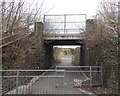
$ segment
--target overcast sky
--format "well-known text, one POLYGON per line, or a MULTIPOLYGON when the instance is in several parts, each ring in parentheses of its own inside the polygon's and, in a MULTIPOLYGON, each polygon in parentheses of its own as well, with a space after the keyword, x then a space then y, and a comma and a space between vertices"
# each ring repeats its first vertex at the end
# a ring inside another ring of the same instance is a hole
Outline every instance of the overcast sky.
MULTIPOLYGON (((96 13, 97 7, 98 9, 98 4, 100 0, 45 0, 43 9, 43 13, 48 14, 85 14, 83 13, 87 14, 88 19, 89 18, 92 18, 96 13)), ((39 6, 42 0, 25 0, 28 2, 34 2, 32 1, 36 2, 40 2, 38 4, 39 6)))
POLYGON ((48 12, 45 14, 79 14, 86 13, 88 17, 89 18, 90 18, 96 14, 96 11, 98 7, 98 4, 100 0, 45 0, 44 7, 46 7, 45 10, 50 9, 48 8, 53 8, 48 12))
MULTIPOLYGON (((99 1, 102 1, 100 0, 45 0, 43 8, 42 7, 43 14, 87 14, 88 19, 89 18, 92 18, 96 13, 98 6, 99 1)), ((38 5, 33 7, 38 7, 36 6, 40 7, 40 5, 43 0, 22 0, 20 1, 25 1, 29 3, 29 2, 32 3, 34 2, 34 4, 37 3, 37 4, 38 5)), ((10 2, 10 1, 14 1, 12 0, 4 0, 10 2)), ((20 0, 13 0, 17 2, 18 1, 20 0)), ((2 0, 0 0, 0 1, 4 1, 2 0)), ((28 3, 27 5, 29 5, 28 3)), ((32 7, 31 5, 30 7, 32 7)))

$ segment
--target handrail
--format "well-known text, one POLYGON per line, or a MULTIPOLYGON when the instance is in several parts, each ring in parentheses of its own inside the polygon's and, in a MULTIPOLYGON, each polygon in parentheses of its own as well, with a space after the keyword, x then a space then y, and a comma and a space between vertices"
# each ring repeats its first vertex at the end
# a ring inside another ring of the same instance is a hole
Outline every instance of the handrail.
POLYGON ((62 71, 66 71, 64 70, 46 70, 42 69, 38 70, 27 70, 29 69, 25 70, 26 69, 22 70, 0 70, 0 71, 4 71, 2 72, 7 71, 5 72, 10 71, 15 71, 13 72, 17 71, 21 72, 28 71, 26 72, 33 71, 39 71, 44 72, 42 71, 51 72, 62 71))
POLYGON ((101 66, 56 66, 57 67, 66 68, 64 67, 68 68, 71 67, 73 68, 77 68, 78 67, 78 68, 91 67, 100 67, 101 69, 101 66))
POLYGON ((2 77, 6 78, 10 78, 23 77, 34 77, 43 78, 41 77, 46 78, 63 78, 65 77, 61 75, 61 76, 50 75, 49 77, 49 75, 43 76, 39 75, 35 76, 18 76, 14 75, 16 76, 0 76, 0 79, 2 77))

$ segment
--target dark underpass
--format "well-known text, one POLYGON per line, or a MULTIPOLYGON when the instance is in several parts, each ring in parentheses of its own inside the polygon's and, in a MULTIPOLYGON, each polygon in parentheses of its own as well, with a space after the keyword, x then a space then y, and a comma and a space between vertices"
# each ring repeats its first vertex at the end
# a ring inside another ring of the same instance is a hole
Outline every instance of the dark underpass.
POLYGON ((64 46, 62 45, 67 46, 69 45, 70 46, 75 46, 73 45, 77 46, 81 46, 79 47, 80 49, 80 53, 76 53, 79 54, 80 54, 80 64, 78 65, 83 66, 85 65, 85 45, 83 40, 45 40, 44 44, 45 48, 45 54, 46 52, 45 58, 46 56, 46 61, 47 61, 51 64, 49 65, 53 64, 54 57, 53 56, 54 52, 53 51, 53 47, 56 46, 64 46))

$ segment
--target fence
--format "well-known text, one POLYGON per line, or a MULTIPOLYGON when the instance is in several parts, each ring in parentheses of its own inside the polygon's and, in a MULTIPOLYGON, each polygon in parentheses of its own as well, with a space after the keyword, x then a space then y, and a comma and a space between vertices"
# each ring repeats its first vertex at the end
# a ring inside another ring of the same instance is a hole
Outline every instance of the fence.
POLYGON ((61 76, 57 76, 56 77, 55 72, 58 71, 64 72, 64 70, 0 70, 1 71, 3 72, 3 76, 0 76, 2 79, 2 94, 57 94, 64 93, 64 90, 58 89, 56 89, 56 85, 58 85, 62 83, 63 85, 63 81, 64 77, 63 75, 61 76), (10 75, 12 76, 7 76, 8 73, 12 74, 10 75), (34 75, 28 75, 31 74, 34 73, 34 75))
POLYGON ((65 71, 64 77, 64 81, 65 85, 70 85, 68 84, 75 86, 84 86, 82 85, 87 86, 91 86, 89 87, 95 86, 99 86, 103 84, 102 75, 102 67, 100 66, 56 66, 56 70, 60 70, 64 69, 65 71))
POLYGON ((62 94, 67 93, 68 95, 70 91, 68 90, 72 90, 74 89, 69 89, 71 86, 71 88, 83 86, 91 86, 89 87, 95 86, 102 85, 102 70, 101 66, 56 66, 56 68, 55 69, 43 70, 0 70, 1 73, 2 71, 2 76, 0 76, 1 79, 2 77, 2 94, 62 94))
POLYGON ((86 18, 87 18, 86 14, 66 14, 64 15, 44 15, 44 33, 49 34, 77 34, 81 33, 85 31, 86 23, 86 18))

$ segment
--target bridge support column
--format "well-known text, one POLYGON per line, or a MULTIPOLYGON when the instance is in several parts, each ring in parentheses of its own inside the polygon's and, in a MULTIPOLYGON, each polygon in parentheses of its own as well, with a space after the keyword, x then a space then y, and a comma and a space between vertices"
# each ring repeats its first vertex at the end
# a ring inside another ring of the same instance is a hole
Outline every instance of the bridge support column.
POLYGON ((50 68, 53 64, 53 46, 48 44, 43 45, 45 46, 45 68, 50 68))
POLYGON ((85 44, 83 44, 81 45, 80 56, 80 66, 85 66, 86 58, 86 48, 85 44))

